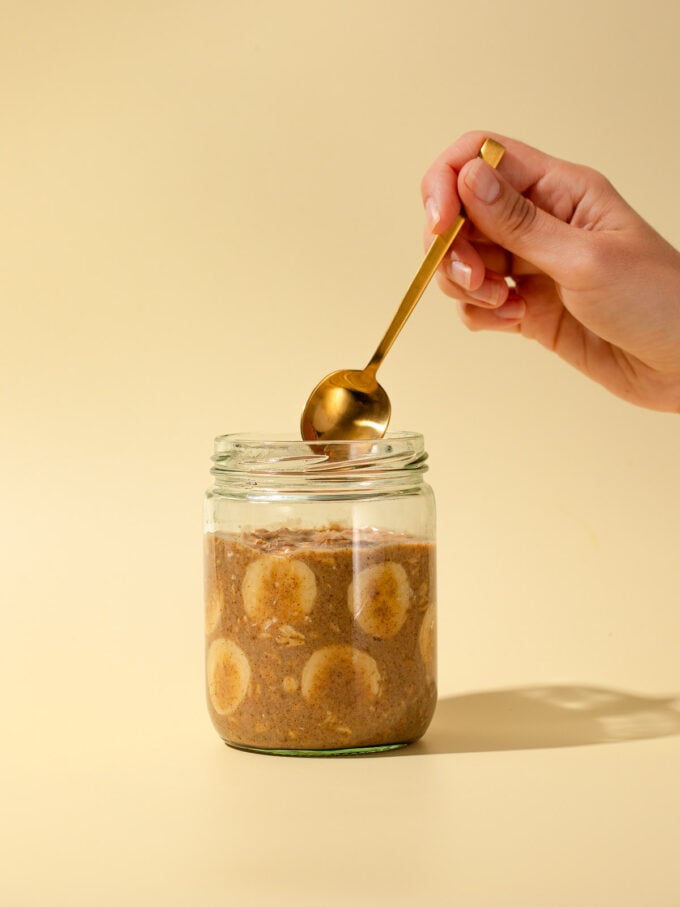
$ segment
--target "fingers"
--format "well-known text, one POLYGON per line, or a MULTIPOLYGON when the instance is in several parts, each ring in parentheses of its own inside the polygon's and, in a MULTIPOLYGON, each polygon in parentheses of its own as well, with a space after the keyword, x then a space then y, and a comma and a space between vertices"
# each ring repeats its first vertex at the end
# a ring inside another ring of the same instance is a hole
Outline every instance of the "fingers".
POLYGON ((457 171, 444 162, 434 168, 429 169, 421 184, 421 193, 426 215, 426 229, 431 234, 440 234, 449 228, 460 211, 460 202, 457 191, 457 171))
POLYGON ((437 213, 428 223, 437 233, 445 230, 463 205, 470 223, 475 225, 470 235, 478 231, 491 241, 524 258, 559 281, 568 278, 574 259, 581 259, 584 243, 582 231, 569 226, 571 222, 578 226, 579 210, 591 207, 584 204, 584 198, 594 195, 593 185, 596 175, 586 168, 560 160, 513 139, 495 133, 472 132, 464 135, 438 157, 424 176, 421 186, 422 197, 427 210, 437 213), (477 157, 482 142, 488 135, 504 144, 506 151, 497 171, 477 157))
POLYGON ((468 263, 473 271, 473 278, 469 288, 475 289, 482 282, 484 269, 494 272, 502 276, 513 276, 518 268, 519 262, 514 260, 509 252, 496 244, 485 241, 475 241, 463 239, 456 241, 449 253, 449 259, 468 263))
POLYGON ((458 276, 452 267, 450 274, 440 273, 437 278, 438 284, 445 294, 457 300, 486 307, 498 307, 506 301, 510 292, 510 287, 502 276, 493 272, 485 271, 483 281, 473 290, 458 282, 458 276))
POLYGON ((474 244, 465 238, 459 237, 440 266, 438 274, 438 282, 441 289, 448 295, 454 298, 487 306, 500 306, 507 300, 509 289, 505 276, 511 276, 512 258, 506 251, 497 245, 479 241, 474 244))
POLYGON ((534 274, 519 279, 516 288, 511 288, 504 304, 497 308, 482 307, 469 301, 459 302, 460 316, 464 325, 471 331, 484 331, 489 330, 518 333, 557 353, 571 363, 583 369, 584 330, 564 307, 553 281, 544 274, 534 274))
POLYGON ((567 278, 569 273, 569 261, 574 259, 574 246, 580 246, 580 232, 548 213, 519 191, 504 177, 479 158, 462 166, 458 179, 458 190, 469 217, 485 235, 514 254, 527 258, 538 267, 560 282, 567 278))
POLYGON ((492 137, 504 145, 506 152, 500 167, 507 177, 522 193, 544 175, 556 160, 526 144, 493 132, 477 131, 466 133, 437 157, 424 176, 421 185, 422 200, 426 210, 428 229, 435 233, 442 233, 450 226, 460 209, 460 199, 458 193, 457 176, 462 167, 477 156, 485 138, 492 137))
MULTIPOLYGON (((457 195, 451 192, 450 180, 457 175, 465 164, 476 158, 485 139, 491 136, 505 147, 505 154, 498 168, 519 192, 525 192, 554 170, 565 163, 530 146, 511 138, 492 132, 475 131, 467 133, 446 149, 437 157, 423 177, 421 184, 421 193, 424 205, 430 197, 442 215, 448 201, 457 195)), ((452 222, 457 211, 449 218, 452 222)))
POLYGON ((459 301, 463 321, 471 329, 517 329, 527 314, 527 301, 523 296, 524 277, 541 272, 559 283, 565 283, 573 273, 574 262, 584 255, 582 231, 570 225, 588 189, 587 169, 561 161, 516 140, 494 133, 471 132, 463 136, 438 157, 423 178, 421 189, 429 230, 440 233, 447 229, 463 204, 467 218, 467 224, 439 269, 437 280, 443 292, 459 301), (497 171, 477 156, 485 137, 492 137, 504 145, 506 152, 497 171), (513 277, 511 288, 506 277, 513 277))
POLYGON ((507 300, 500 306, 496 308, 485 308, 463 301, 459 301, 459 311, 462 322, 471 331, 493 330, 497 331, 514 332, 520 332, 522 321, 526 314, 526 304, 524 300, 512 293, 507 300))
POLYGON ((429 217, 429 229, 442 234, 463 206, 468 221, 438 271, 437 281, 444 292, 458 301, 462 321, 471 330, 491 330, 521 333, 551 349, 586 372, 583 354, 585 340, 592 337, 584 328, 577 303, 595 287, 609 286, 612 275, 621 271, 620 261, 612 261, 611 247, 630 224, 631 210, 602 175, 591 169, 559 160, 513 139, 494 133, 471 132, 461 137, 435 160, 422 180, 421 192, 429 217), (477 156, 485 136, 495 138, 507 151, 496 171, 477 156))
POLYGON ((478 290, 484 281, 486 266, 480 254, 470 242, 461 237, 457 239, 453 246, 444 260, 441 267, 444 275, 456 284, 466 290, 478 290))

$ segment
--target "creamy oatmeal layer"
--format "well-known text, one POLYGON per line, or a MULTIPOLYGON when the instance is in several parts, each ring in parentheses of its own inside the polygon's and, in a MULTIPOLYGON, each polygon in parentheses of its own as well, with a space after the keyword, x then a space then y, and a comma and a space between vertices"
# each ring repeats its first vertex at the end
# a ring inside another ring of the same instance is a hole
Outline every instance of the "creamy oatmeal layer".
POLYGON ((339 749, 409 742, 421 736, 429 724, 436 701, 435 670, 434 544, 385 531, 332 528, 315 530, 256 531, 239 535, 213 534, 206 535, 206 663, 208 702, 213 722, 225 742, 266 749, 339 749))

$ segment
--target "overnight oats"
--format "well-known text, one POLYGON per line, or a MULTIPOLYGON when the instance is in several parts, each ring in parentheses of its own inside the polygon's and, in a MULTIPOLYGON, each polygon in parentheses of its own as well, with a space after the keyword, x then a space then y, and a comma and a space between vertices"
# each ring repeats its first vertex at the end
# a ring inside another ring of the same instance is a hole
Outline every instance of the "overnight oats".
MULTIPOLYGON (((267 477, 252 461, 252 449, 244 458, 257 481, 240 489, 233 475, 220 493, 210 492, 205 541, 205 586, 206 678, 208 709, 217 732, 229 745, 261 751, 304 754, 373 751, 400 746, 418 739, 427 729, 436 704, 435 557, 431 493, 413 474, 423 472, 422 452, 400 452, 398 441, 371 443, 371 456, 362 455, 363 473, 355 458, 344 459, 319 452, 310 460, 306 444, 302 463, 289 451, 267 449, 267 477), (305 527, 305 519, 324 514, 346 517, 341 521, 305 527), (250 529, 259 514, 278 518, 278 525, 250 529), (380 529, 360 518, 382 516, 380 529), (290 520, 281 524, 282 508, 290 520)), ((245 468, 243 454, 237 453, 239 473, 245 468)))

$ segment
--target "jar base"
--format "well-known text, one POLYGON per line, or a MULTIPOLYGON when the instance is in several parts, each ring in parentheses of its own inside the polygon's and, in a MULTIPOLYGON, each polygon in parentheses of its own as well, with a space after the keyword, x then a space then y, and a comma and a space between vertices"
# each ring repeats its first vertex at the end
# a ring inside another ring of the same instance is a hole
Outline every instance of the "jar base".
POLYGON ((378 754, 403 748, 409 745, 411 741, 379 745, 351 747, 334 749, 291 749, 261 748, 234 743, 224 740, 223 742, 229 747, 243 751, 266 755, 308 757, 337 757, 356 756, 378 754))

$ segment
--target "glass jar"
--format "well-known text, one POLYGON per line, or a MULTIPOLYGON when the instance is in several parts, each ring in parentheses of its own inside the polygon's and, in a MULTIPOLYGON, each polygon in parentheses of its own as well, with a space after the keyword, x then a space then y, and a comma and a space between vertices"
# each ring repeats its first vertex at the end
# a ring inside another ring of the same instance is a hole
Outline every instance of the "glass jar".
POLYGON ((395 432, 376 442, 304 442, 293 438, 227 435, 215 439, 214 487, 206 493, 205 521, 206 671, 208 709, 216 730, 227 744, 250 750, 291 755, 315 755, 372 752, 396 748, 418 739, 427 729, 436 704, 435 599, 435 513, 433 492, 424 480, 427 456, 421 434, 395 432))

